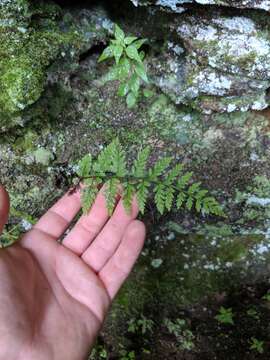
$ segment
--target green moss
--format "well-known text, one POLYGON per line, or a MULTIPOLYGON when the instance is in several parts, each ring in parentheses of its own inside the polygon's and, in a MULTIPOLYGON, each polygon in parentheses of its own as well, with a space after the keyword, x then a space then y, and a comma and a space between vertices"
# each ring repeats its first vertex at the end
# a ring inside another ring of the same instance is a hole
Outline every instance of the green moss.
MULTIPOLYGON (((4 129, 10 127, 16 123, 16 116, 19 116, 24 109, 38 100, 44 88, 46 77, 46 71, 48 67, 58 56, 62 49, 68 48, 76 48, 79 41, 79 34, 72 29, 67 32, 62 31, 59 24, 56 20, 56 8, 49 8, 46 4, 43 16, 50 14, 51 18, 38 17, 30 23, 28 27, 0 27, 0 106, 1 110, 0 115, 0 128, 4 129)), ((42 8, 38 7, 37 13, 42 15, 42 8)))
MULTIPOLYGON (((236 63, 236 65, 238 65, 243 69, 247 68, 251 64, 255 63, 258 56, 259 55, 255 52, 257 51, 251 51, 250 53, 245 56, 241 56, 236 63)), ((233 64, 234 62, 232 61, 231 63, 233 64)))
POLYGON ((221 59, 223 63, 227 66, 231 66, 234 65, 239 66, 239 68, 244 70, 250 67, 250 65, 254 63, 256 60, 258 56, 259 55, 255 52, 257 51, 251 51, 251 52, 245 55, 237 57, 230 55, 229 54, 224 52, 221 56, 221 59))
MULTIPOLYGON (((236 204, 241 204, 243 211, 242 217, 236 222, 241 225, 244 224, 249 224, 252 226, 255 222, 256 224, 260 223, 264 225, 267 236, 269 236, 268 233, 269 229, 270 205, 267 201, 265 205, 263 201, 269 199, 270 189, 270 181, 268 177, 262 176, 255 176, 254 180, 252 185, 248 186, 244 192, 238 190, 236 193, 235 200, 234 200, 236 204)), ((262 229, 260 233, 265 233, 262 229)))
POLYGON ((14 0, 10 1, 6 0, 1 0, 0 3, 0 26, 8 26, 21 25, 27 23, 28 19, 29 18, 31 14, 30 9, 30 5, 28 0, 14 0))
POLYGON ((241 260, 246 257, 248 253, 248 248, 246 243, 245 245, 245 239, 235 237, 234 241, 228 241, 224 239, 220 242, 220 246, 217 250, 216 255, 219 258, 224 262, 236 262, 241 260))
POLYGON ((24 135, 23 137, 19 137, 15 143, 14 141, 14 150, 19 149, 19 154, 33 149, 35 145, 34 145, 38 138, 38 137, 37 133, 31 130, 28 130, 24 135))
MULTIPOLYGON (((227 236, 223 238, 207 237, 191 235, 191 236, 176 235, 175 239, 164 243, 164 239, 159 238, 160 242, 150 249, 148 244, 145 254, 141 257, 131 278, 120 292, 113 309, 120 314, 129 318, 150 308, 162 315, 164 310, 172 307, 176 312, 184 306, 195 303, 205 297, 215 293, 228 291, 245 278, 256 282, 256 276, 251 276, 258 260, 254 251, 258 245, 262 244, 262 237, 256 236, 227 236), (151 263, 154 258, 163 259, 162 265, 158 268, 151 267, 151 263)), ((266 259, 260 259, 261 264, 267 265, 266 259)))
POLYGON ((200 234, 207 236, 209 236, 210 233, 211 235, 211 237, 225 237, 232 236, 234 233, 232 228, 230 225, 222 223, 217 223, 216 225, 210 224, 202 224, 201 228, 199 229, 198 229, 197 233, 200 234))
MULTIPOLYGON (((236 111, 231 113, 213 114, 212 118, 214 122, 218 124, 223 124, 221 125, 231 127, 234 126, 244 126, 250 117, 251 113, 247 112, 236 111)), ((256 117, 256 121, 258 121, 257 119, 256 117)))

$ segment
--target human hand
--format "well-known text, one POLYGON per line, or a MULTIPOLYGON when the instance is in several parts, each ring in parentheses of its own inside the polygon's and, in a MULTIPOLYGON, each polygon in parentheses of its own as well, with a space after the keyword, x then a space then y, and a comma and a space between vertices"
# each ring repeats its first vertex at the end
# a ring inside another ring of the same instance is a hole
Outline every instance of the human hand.
MULTIPOLYGON (((62 236, 81 207, 79 191, 61 198, 16 245, 0 250, 0 359, 19 360, 81 360, 86 358, 90 348, 93 344, 111 303, 119 289, 129 274, 143 246, 145 235, 145 228, 142 222, 135 220, 139 210, 134 200, 130 216, 125 212, 122 201, 119 201, 111 218, 108 215, 103 194, 99 193, 91 210, 87 216, 82 216, 60 244, 57 240, 62 236)), ((0 185, 0 234, 8 217, 9 205, 8 195, 0 185)))

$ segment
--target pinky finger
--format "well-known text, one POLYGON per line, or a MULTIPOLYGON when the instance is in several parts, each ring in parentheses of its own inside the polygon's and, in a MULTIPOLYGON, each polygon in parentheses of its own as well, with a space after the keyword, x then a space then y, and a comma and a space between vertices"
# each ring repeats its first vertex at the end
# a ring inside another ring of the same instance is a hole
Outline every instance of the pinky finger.
POLYGON ((108 293, 111 299, 113 299, 122 285, 129 275, 134 265, 140 254, 144 244, 145 236, 145 225, 140 221, 134 220, 129 225, 117 250, 114 254, 102 269, 99 273, 99 276, 107 290, 108 293))

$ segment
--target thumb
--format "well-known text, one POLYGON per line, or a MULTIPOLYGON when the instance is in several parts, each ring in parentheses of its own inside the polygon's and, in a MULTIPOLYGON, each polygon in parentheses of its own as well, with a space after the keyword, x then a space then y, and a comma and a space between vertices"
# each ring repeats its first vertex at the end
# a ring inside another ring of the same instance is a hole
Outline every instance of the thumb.
POLYGON ((0 235, 2 231, 4 226, 8 219, 9 209, 9 198, 8 194, 4 188, 4 187, 0 185, 0 235))

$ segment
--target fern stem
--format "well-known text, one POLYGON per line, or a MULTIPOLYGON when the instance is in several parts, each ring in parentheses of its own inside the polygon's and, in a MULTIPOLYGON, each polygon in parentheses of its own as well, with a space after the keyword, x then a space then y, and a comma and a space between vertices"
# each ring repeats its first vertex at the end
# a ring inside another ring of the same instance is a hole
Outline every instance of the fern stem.
MULTIPOLYGON (((155 185, 159 185, 163 183, 162 182, 163 179, 159 181, 154 180, 147 177, 143 177, 125 176, 118 176, 115 174, 113 174, 109 175, 108 172, 105 176, 101 174, 90 175, 86 177, 83 177, 79 178, 79 182, 80 182, 87 179, 96 178, 101 178, 106 181, 109 180, 114 179, 121 180, 129 182, 132 180, 137 180, 134 184, 141 183, 139 182, 146 181, 150 182, 155 185)), ((172 184, 170 184, 170 188, 171 186, 174 190, 178 191, 181 190, 172 184)))

